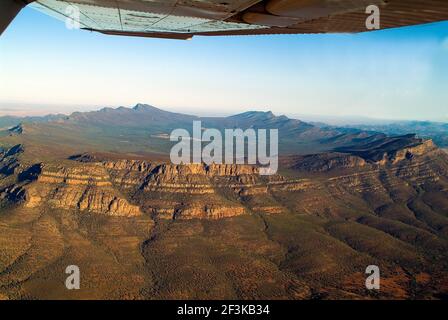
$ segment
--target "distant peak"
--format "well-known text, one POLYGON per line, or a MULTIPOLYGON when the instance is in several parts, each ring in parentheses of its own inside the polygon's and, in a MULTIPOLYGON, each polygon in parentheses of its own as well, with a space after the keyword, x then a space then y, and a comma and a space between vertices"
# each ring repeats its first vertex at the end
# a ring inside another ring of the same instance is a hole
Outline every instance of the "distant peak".
POLYGON ((271 112, 273 111, 265 111, 267 112, 261 111, 249 111, 242 113, 240 113, 230 117, 247 118, 255 118, 266 119, 273 118, 277 117, 271 112))
POLYGON ((138 111, 143 111, 156 110, 160 110, 155 107, 147 104, 143 104, 139 103, 133 107, 133 110, 138 111))
POLYGON ((110 107, 105 107, 101 109, 100 108, 99 112, 107 112, 114 111, 114 109, 110 107))

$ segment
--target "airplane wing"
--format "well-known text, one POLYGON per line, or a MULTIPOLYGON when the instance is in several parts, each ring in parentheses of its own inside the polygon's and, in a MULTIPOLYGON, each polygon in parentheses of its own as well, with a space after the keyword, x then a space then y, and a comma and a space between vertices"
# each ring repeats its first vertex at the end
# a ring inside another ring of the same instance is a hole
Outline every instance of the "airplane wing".
MULTIPOLYGON (((22 6, 28 3, 33 7, 47 14, 62 20, 75 20, 82 29, 100 32, 105 34, 180 39, 189 39, 196 35, 210 36, 278 34, 335 33, 350 33, 367 31, 366 20, 369 14, 365 9, 372 4, 379 8, 381 29, 413 25, 448 20, 448 0, 442 0, 68 0, 2 0, 0 17, 1 21, 10 19, 9 10, 2 10, 6 2, 16 7, 19 2, 22 6)), ((6 23, 0 23, 0 32, 2 26, 6 23)))

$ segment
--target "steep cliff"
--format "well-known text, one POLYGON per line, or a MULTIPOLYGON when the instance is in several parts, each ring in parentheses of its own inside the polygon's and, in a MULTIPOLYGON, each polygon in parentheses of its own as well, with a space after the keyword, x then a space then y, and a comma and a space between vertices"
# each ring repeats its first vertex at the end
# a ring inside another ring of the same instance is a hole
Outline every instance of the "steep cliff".
POLYGON ((32 208, 43 206, 49 206, 54 208, 87 212, 116 216, 133 216, 140 215, 141 212, 138 206, 132 205, 115 189, 113 188, 106 171, 100 166, 90 164, 81 166, 76 163, 70 167, 43 165, 35 180, 24 182, 19 181, 17 185, 4 189, 5 198, 14 199, 19 199, 23 202, 25 207, 32 208))
MULTIPOLYGON (((253 213, 277 214, 296 211, 321 215, 340 215, 339 201, 334 198, 350 195, 359 198, 359 202, 377 208, 375 201, 383 205, 396 198, 405 199, 415 195, 415 189, 430 183, 436 183, 447 176, 445 160, 447 155, 435 147, 431 141, 407 136, 399 138, 370 142, 372 150, 366 150, 350 153, 327 153, 304 156, 290 156, 282 159, 281 166, 288 171, 284 175, 260 176, 258 166, 229 164, 191 164, 175 165, 162 162, 123 159, 119 160, 102 159, 92 154, 77 155, 59 165, 41 164, 19 170, 18 182, 0 190, 2 199, 23 203, 28 208, 43 206, 115 216, 134 216, 146 213, 158 218, 169 219, 218 219, 253 213), (359 154, 372 156, 363 158, 359 154)), ((21 168, 16 156, 24 148, 17 146, 4 152, 0 164, 9 169, 12 163, 21 168)))

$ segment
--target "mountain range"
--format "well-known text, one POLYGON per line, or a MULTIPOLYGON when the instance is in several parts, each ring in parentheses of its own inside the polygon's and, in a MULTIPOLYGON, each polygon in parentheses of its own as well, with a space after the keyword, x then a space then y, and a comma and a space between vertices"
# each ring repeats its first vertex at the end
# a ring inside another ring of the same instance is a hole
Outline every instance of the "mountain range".
POLYGON ((338 128, 323 128, 298 120, 289 118, 285 116, 276 116, 271 112, 250 111, 227 117, 202 117, 165 111, 149 105, 138 104, 132 108, 104 108, 98 111, 86 112, 76 112, 68 116, 55 115, 38 118, 14 118, 14 122, 10 122, 10 129, 3 131, 3 135, 13 134, 19 131, 36 143, 45 141, 47 137, 52 136, 52 144, 59 144, 58 137, 61 144, 65 146, 68 139, 78 146, 94 149, 100 147, 105 151, 146 153, 144 152, 167 153, 172 145, 167 138, 173 129, 182 128, 192 132, 192 121, 201 121, 203 128, 215 128, 219 130, 230 128, 278 129, 281 138, 279 142, 279 152, 285 154, 308 153, 326 151, 338 146, 343 146, 367 137, 371 139, 382 138, 384 134, 356 129, 338 128))
POLYGON ((148 105, 139 104, 132 108, 105 109, 44 119, 21 121, 4 130, 0 136, 0 298, 9 299, 356 299, 446 299, 448 291, 448 155, 431 140, 409 133, 397 136, 354 128, 323 127, 266 112, 251 111, 228 117, 203 117, 167 112, 148 105), (193 120, 200 120, 204 128, 278 128, 280 140, 280 167, 277 175, 261 176, 257 165, 237 164, 172 164, 167 156, 171 143, 167 137, 176 127, 191 130, 193 120), (65 290, 65 268, 73 263, 80 267, 82 277, 81 290, 65 290), (366 268, 369 264, 379 266, 381 273, 381 290, 369 290, 365 288, 366 268))
POLYGON ((356 128, 361 130, 365 130, 383 132, 389 135, 401 135, 405 134, 414 133, 424 138, 429 138, 433 140, 437 145, 444 148, 448 147, 448 123, 439 122, 423 121, 399 121, 380 125, 353 125, 347 126, 351 128, 356 128))

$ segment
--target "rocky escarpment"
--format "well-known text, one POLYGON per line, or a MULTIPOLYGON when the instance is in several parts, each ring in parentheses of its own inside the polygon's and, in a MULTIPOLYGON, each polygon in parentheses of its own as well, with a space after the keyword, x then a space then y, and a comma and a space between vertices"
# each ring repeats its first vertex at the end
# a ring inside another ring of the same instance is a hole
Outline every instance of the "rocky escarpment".
POLYGON ((9 175, 20 172, 21 167, 20 163, 18 159, 19 155, 23 153, 24 149, 22 145, 18 144, 7 149, 0 150, 0 175, 4 176, 9 175))
POLYGON ((251 212, 280 213, 287 209, 271 196, 271 192, 301 191, 321 188, 308 179, 292 179, 277 175, 267 177, 259 175, 258 167, 249 165, 223 164, 195 164, 175 165, 164 163, 153 163, 135 160, 121 160, 119 161, 105 161, 101 164, 108 170, 114 184, 124 190, 130 190, 135 196, 137 202, 148 211, 161 218, 175 219, 190 218, 205 218, 210 219, 236 216, 251 212))
POLYGON ((385 162, 368 160, 356 155, 341 153, 329 153, 316 155, 288 157, 281 164, 294 174, 292 175, 259 176, 257 167, 244 165, 230 165, 216 164, 209 166, 202 164, 174 165, 136 160, 102 161, 101 165, 107 169, 114 185, 123 190, 128 190, 135 195, 135 201, 143 208, 160 218, 208 218, 230 216, 253 212, 260 212, 273 214, 291 211, 322 214, 339 211, 335 207, 335 197, 343 196, 350 194, 356 197, 368 197, 390 199, 390 193, 402 193, 403 188, 412 195, 413 189, 428 183, 434 183, 447 174, 445 168, 446 158, 439 163, 440 151, 429 141, 409 143, 406 137, 405 142, 394 140, 393 145, 404 148, 395 150, 389 143, 386 153, 395 155, 385 162), (319 178, 309 175, 320 172, 319 178))
POLYGON ((360 157, 348 154, 338 153, 327 153, 323 154, 315 154, 303 156, 291 156, 283 159, 282 164, 287 167, 296 170, 311 172, 326 172, 336 170, 357 168, 361 168, 367 166, 367 161, 360 157))
POLYGON ((57 167, 47 166, 44 165, 36 181, 27 186, 26 207, 34 207, 44 205, 48 205, 55 208, 78 210, 82 212, 87 212, 104 214, 114 216, 134 216, 142 214, 139 207, 131 204, 115 189, 113 188, 106 171, 98 165, 87 165, 67 167, 61 166, 57 167))
POLYGON ((399 165, 403 162, 406 166, 415 157, 424 156, 433 153, 440 153, 440 151, 434 144, 432 140, 427 140, 416 138, 414 134, 396 137, 386 137, 364 144, 351 147, 337 148, 337 152, 326 153, 301 156, 289 156, 282 159, 281 163, 283 167, 306 172, 328 172, 346 170, 373 170, 389 165, 399 165))
POLYGON ((252 165, 232 164, 217 164, 207 165, 203 163, 199 164, 190 164, 176 165, 164 163, 154 163, 138 160, 120 160, 118 161, 105 161, 101 163, 109 172, 113 182, 123 188, 133 187, 137 187, 142 190, 164 192, 192 194, 211 194, 216 193, 216 189, 223 187, 247 191, 252 188, 259 189, 253 193, 258 193, 265 189, 269 185, 288 185, 293 189, 298 187, 296 181, 278 175, 268 176, 260 176, 258 167, 252 165), (263 186, 265 188, 257 188, 263 186))
POLYGON ((115 185, 124 190, 132 190, 138 203, 148 211, 157 217, 171 219, 188 219, 195 218, 216 219, 237 216, 247 213, 246 208, 238 201, 229 200, 217 189, 221 186, 230 190, 231 185, 226 185, 225 180, 232 179, 239 179, 239 184, 250 181, 249 176, 256 176, 258 168, 252 166, 236 165, 208 165, 202 164, 175 165, 164 163, 153 163, 145 161, 129 160, 121 160, 119 161, 106 161, 101 163, 108 171, 115 185), (225 179, 220 183, 220 179, 225 179))
MULTIPOLYGON (((146 213, 156 218, 171 219, 218 219, 254 213, 276 214, 290 212, 324 215, 341 214, 338 198, 355 197, 359 203, 368 202, 368 209, 398 199, 404 202, 422 188, 430 184, 442 184, 436 188, 443 190, 447 174, 448 156, 433 145, 431 141, 422 141, 406 136, 403 143, 400 139, 377 143, 373 148, 377 154, 388 154, 386 161, 382 155, 378 161, 347 153, 332 153, 304 156, 291 156, 282 160, 281 164, 286 170, 283 175, 260 176, 257 166, 229 164, 188 164, 178 165, 140 160, 106 160, 94 155, 84 154, 72 158, 57 165, 39 164, 20 169, 17 183, 6 186, 0 191, 2 200, 19 202, 28 207, 49 207, 116 216, 134 216, 146 213), (380 152, 380 144, 385 149, 380 152)), ((15 154, 21 150, 18 146, 14 152, 3 152, 3 164, 17 158, 5 155, 9 153, 15 154)))
POLYGON ((417 156, 421 156, 433 151, 439 152, 436 146, 431 139, 425 140, 422 139, 420 143, 416 143, 415 145, 408 146, 397 151, 391 156, 387 154, 383 155, 382 163, 388 162, 386 160, 391 160, 394 164, 399 162, 403 160, 415 158, 413 157, 417 156))
POLYGON ((432 140, 419 138, 414 134, 410 134, 406 135, 393 137, 386 137, 364 144, 347 147, 336 148, 336 151, 346 153, 360 157, 367 161, 380 164, 395 163, 407 159, 411 159, 414 155, 419 156, 437 149, 432 140))
POLYGON ((17 145, 2 152, 0 156, 0 173, 4 175, 0 185, 0 200, 23 205, 28 208, 47 207, 115 216, 136 216, 142 213, 138 206, 130 204, 126 198, 112 185, 107 171, 101 166, 93 164, 82 164, 72 161, 59 165, 52 165, 44 163, 32 164, 22 163, 20 156, 24 151, 23 146, 17 145))
POLYGON ((344 153, 336 153, 289 157, 282 162, 286 167, 306 173, 324 172, 329 175, 326 185, 342 192, 370 192, 378 189, 386 192, 395 185, 412 185, 416 186, 426 183, 435 182, 447 176, 446 164, 448 157, 429 140, 418 139, 413 135, 407 135, 402 137, 388 138, 381 142, 374 142, 370 149, 361 151, 361 147, 354 153, 359 155, 344 153))
POLYGON ((182 219, 189 219, 196 218, 200 217, 210 219, 216 219, 232 217, 241 215, 245 213, 245 209, 240 206, 230 206, 208 205, 193 205, 175 210, 173 217, 175 219, 179 218, 182 219))

